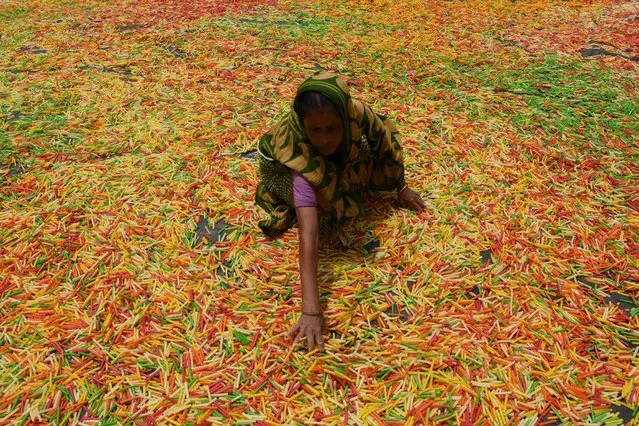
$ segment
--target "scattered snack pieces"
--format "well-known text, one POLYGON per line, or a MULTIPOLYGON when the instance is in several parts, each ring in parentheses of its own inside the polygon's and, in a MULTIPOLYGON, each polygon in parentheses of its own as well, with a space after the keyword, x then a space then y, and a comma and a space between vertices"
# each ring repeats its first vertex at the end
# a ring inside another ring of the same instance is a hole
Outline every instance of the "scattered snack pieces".
POLYGON ((636 424, 639 407, 639 235, 637 83, 637 3, 620 1, 312 1, 115 1, 7 0, 0 9, 0 424, 382 424, 636 424), (395 120, 404 138, 407 175, 427 201, 427 210, 418 214, 400 209, 387 197, 370 203, 367 219, 345 225, 336 243, 323 245, 319 270, 328 328, 325 352, 309 354, 285 337, 299 315, 300 297, 296 230, 270 241, 256 227, 262 213, 254 206, 256 140, 286 109, 299 82, 319 68, 347 75, 354 94, 395 120))

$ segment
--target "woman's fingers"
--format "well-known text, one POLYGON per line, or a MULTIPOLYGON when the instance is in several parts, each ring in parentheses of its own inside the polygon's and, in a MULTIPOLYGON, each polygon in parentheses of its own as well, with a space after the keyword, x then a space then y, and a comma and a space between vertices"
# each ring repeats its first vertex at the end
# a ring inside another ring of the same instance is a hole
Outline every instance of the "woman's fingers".
POLYGON ((316 342, 318 347, 321 352, 324 352, 324 346, 323 339, 321 334, 317 334, 316 338, 316 342))
POLYGON ((306 327, 301 327, 299 324, 294 327, 292 331, 295 330, 297 334, 293 342, 294 345, 301 341, 301 340, 305 338, 306 332, 306 327))
POLYGON ((288 335, 296 334, 295 338, 293 342, 294 345, 304 339, 306 340, 308 352, 313 352, 317 347, 320 351, 324 351, 324 344, 322 336, 322 332, 325 326, 323 321, 319 324, 315 323, 311 324, 296 324, 288 333, 288 335))
POLYGON ((288 332, 287 336, 290 337, 290 336, 298 333, 300 326, 299 328, 299 324, 297 324, 288 332))
POLYGON ((425 203, 420 196, 416 192, 409 188, 400 193, 400 200, 402 205, 407 208, 417 211, 422 211, 425 207, 425 203))
POLYGON ((410 195, 407 199, 405 203, 407 207, 417 211, 422 211, 425 207, 426 205, 423 199, 416 192, 411 190, 410 195))
POLYGON ((310 330, 308 330, 306 334, 306 337, 308 349, 309 352, 313 351, 315 347, 315 339, 312 331, 310 330))
POLYGON ((411 209, 416 211, 420 211, 423 209, 422 202, 421 198, 416 194, 414 194, 414 196, 408 200, 407 205, 407 207, 411 209))
POLYGON ((318 351, 324 352, 325 348, 324 349, 324 344, 321 332, 319 330, 315 330, 312 332, 307 332, 307 341, 308 351, 311 352, 316 348, 320 350, 318 351))

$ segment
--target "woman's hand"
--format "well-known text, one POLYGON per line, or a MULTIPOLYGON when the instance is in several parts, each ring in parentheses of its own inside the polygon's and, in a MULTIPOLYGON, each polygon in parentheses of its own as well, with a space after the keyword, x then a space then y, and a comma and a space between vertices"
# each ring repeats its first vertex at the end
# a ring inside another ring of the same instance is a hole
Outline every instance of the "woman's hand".
POLYGON ((420 212, 425 208, 425 203, 422 199, 417 193, 407 186, 401 190, 398 194, 399 201, 401 206, 410 209, 420 212))
POLYGON ((297 335, 293 344, 295 344, 304 337, 306 340, 309 353, 318 347, 320 351, 324 352, 324 345, 322 335, 324 328, 324 320, 322 315, 317 316, 313 316, 302 314, 297 323, 289 333, 289 335, 297 335))

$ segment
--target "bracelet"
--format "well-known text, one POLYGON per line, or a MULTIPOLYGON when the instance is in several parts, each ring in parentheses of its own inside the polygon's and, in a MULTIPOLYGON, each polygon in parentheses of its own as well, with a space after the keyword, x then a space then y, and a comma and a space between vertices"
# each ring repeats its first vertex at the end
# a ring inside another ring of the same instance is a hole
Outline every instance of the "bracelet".
POLYGON ((323 313, 321 312, 302 312, 302 315, 318 317, 319 316, 323 316, 323 313))

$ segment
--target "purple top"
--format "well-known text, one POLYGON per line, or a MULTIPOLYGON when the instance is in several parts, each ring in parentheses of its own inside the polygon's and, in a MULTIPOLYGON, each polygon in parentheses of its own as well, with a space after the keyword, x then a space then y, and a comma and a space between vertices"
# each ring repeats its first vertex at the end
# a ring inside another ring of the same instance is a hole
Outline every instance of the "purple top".
POLYGON ((317 197, 315 188, 299 173, 291 169, 292 174, 294 207, 317 207, 317 197))

